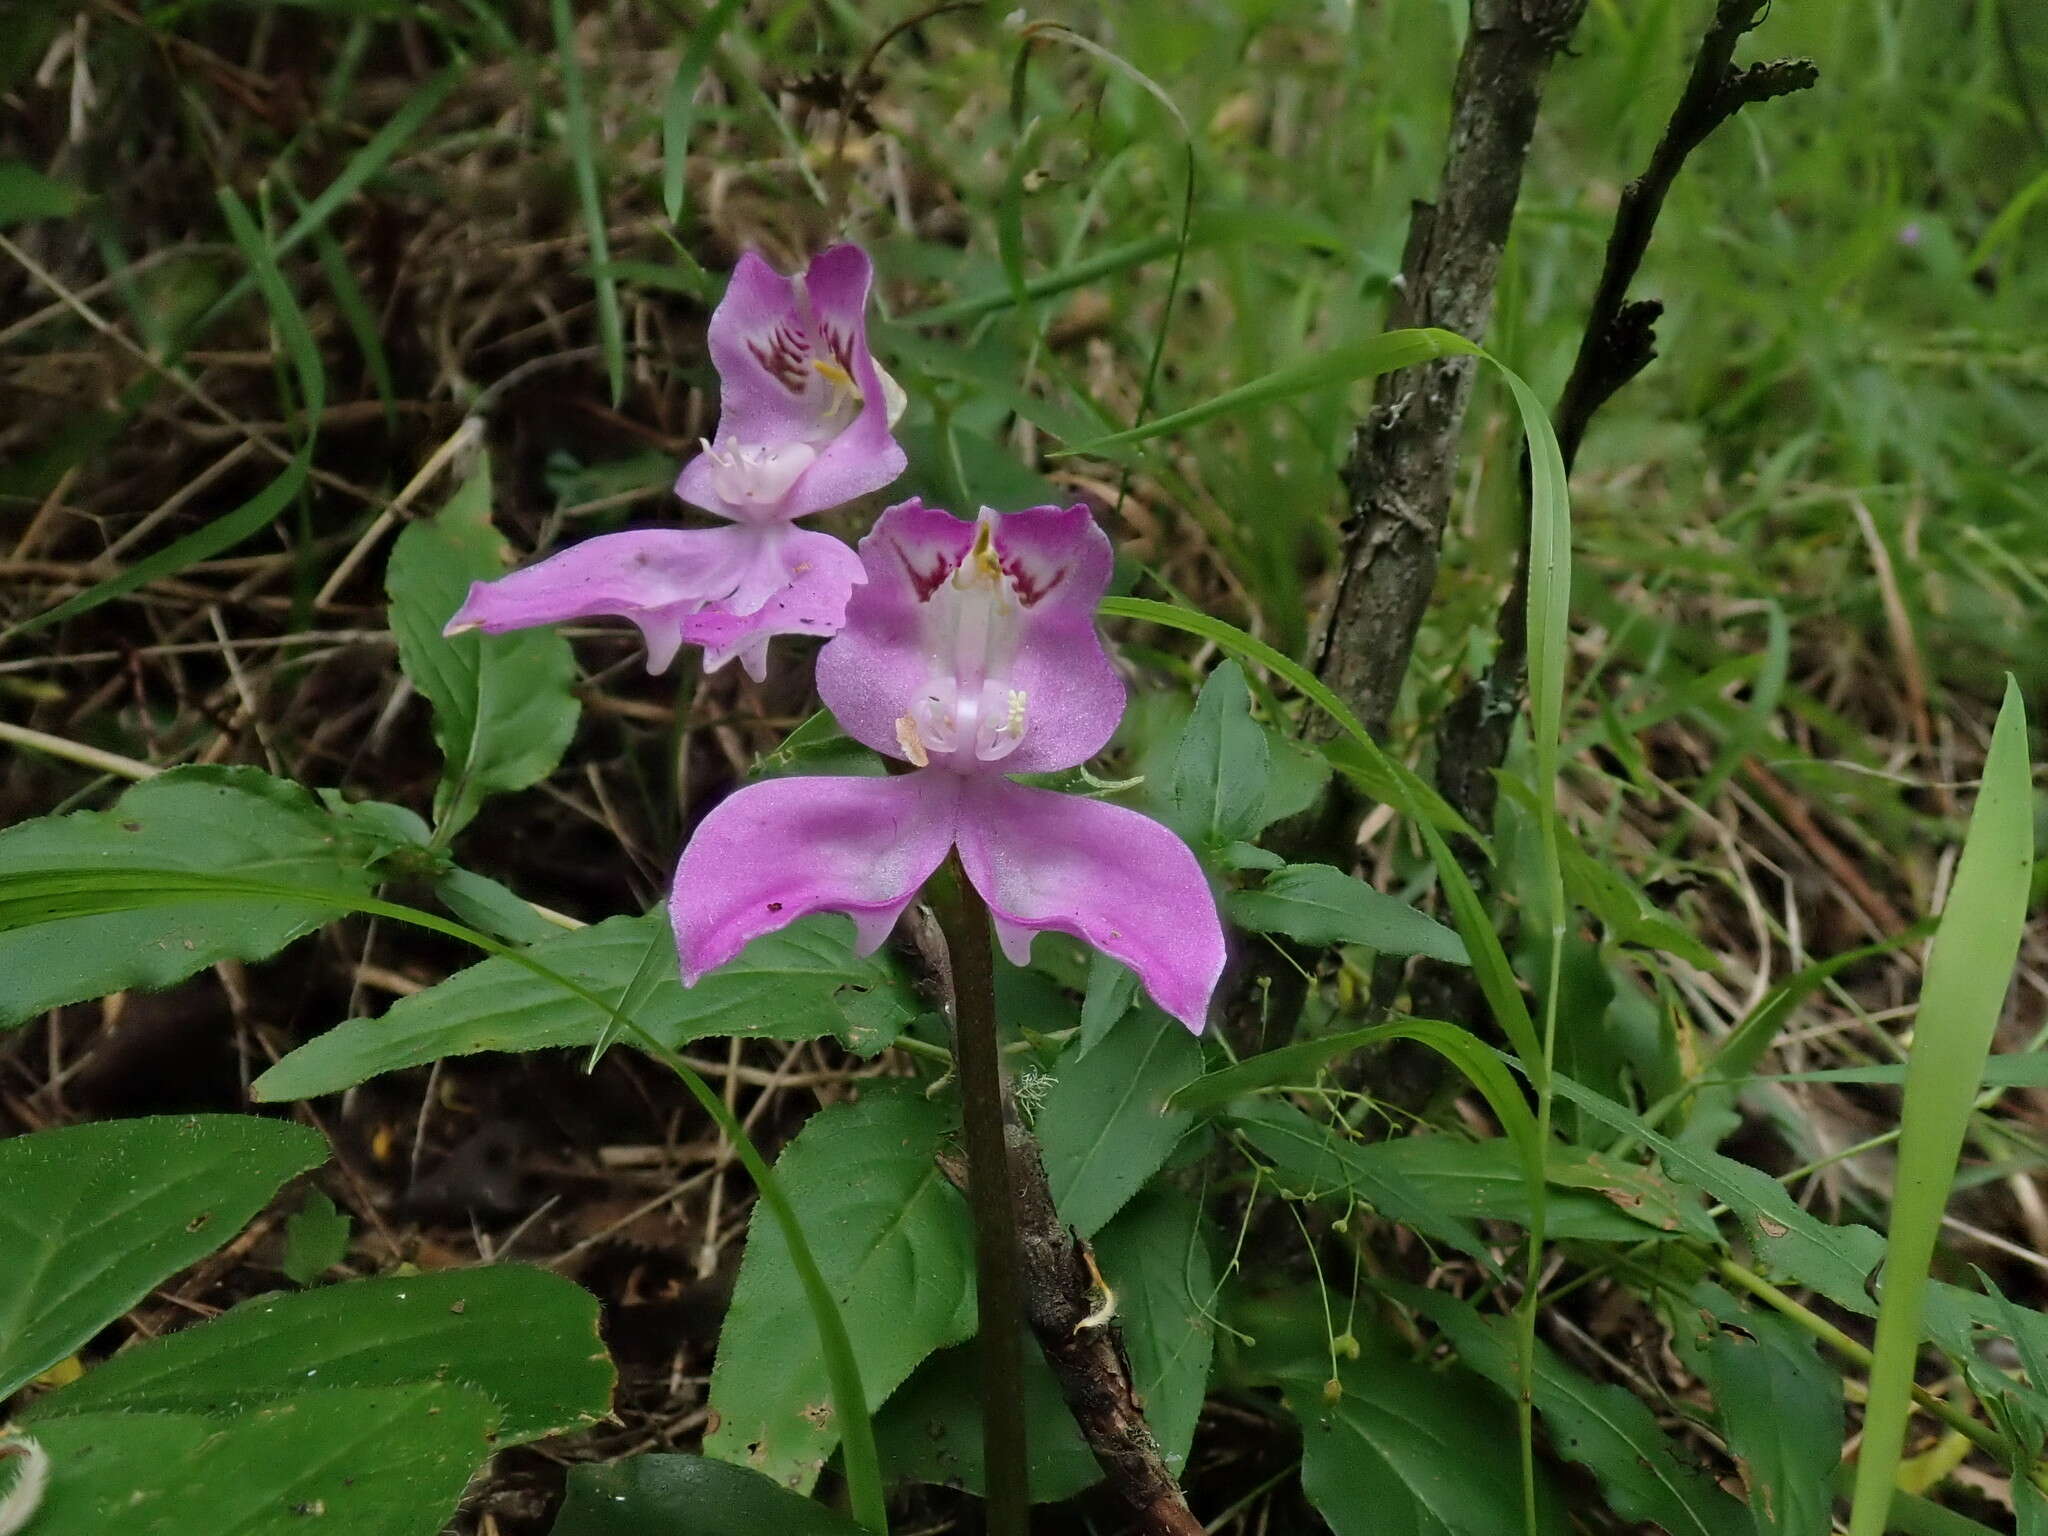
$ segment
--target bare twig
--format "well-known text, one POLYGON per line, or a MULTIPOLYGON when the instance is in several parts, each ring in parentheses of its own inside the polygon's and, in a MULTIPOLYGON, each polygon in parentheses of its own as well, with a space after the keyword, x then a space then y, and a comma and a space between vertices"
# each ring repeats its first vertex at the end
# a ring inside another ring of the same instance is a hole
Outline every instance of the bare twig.
MULTIPOLYGON (((1554 417, 1566 471, 1570 471, 1593 415, 1655 357, 1655 323, 1663 311, 1659 300, 1627 300, 1671 185, 1693 151, 1744 106, 1808 88, 1817 81, 1817 69, 1810 60, 1794 59, 1734 67, 1733 54, 1742 36, 1762 22, 1769 0, 1719 0, 1688 80, 1645 171, 1623 189, 1584 334, 1554 417)), ((1484 675, 1465 690, 1446 714, 1438 732, 1438 781, 1447 798, 1476 827, 1490 822, 1498 787, 1494 772, 1502 762, 1526 682, 1527 561, 1519 559, 1511 595, 1499 615, 1496 657, 1484 675)))

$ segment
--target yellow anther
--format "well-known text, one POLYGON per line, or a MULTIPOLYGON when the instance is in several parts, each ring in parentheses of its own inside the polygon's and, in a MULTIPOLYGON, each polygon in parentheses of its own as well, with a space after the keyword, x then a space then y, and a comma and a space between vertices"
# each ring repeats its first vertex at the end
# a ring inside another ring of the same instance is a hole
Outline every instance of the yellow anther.
POLYGON ((964 589, 982 582, 999 586, 1003 575, 1000 562, 993 550, 991 525, 984 521, 977 524, 973 545, 954 578, 955 584, 964 589))
POLYGON ((908 760, 918 768, 929 767, 930 760, 927 748, 915 719, 906 714, 895 722, 896 737, 908 760))
POLYGON ((863 400, 862 391, 846 369, 834 361, 814 358, 809 361, 812 369, 827 381, 833 392, 827 411, 827 417, 836 416, 847 404, 860 404, 863 400))

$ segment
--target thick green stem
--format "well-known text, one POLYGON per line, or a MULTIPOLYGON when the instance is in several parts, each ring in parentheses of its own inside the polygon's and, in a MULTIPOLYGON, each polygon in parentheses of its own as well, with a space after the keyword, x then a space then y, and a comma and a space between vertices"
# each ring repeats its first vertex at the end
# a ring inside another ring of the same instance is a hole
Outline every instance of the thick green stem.
POLYGON ((976 1236, 979 1340, 982 1380, 984 1479, 988 1536, 1026 1536, 1029 1504, 1022 1364, 1023 1312, 1017 1217, 1011 1175, 988 909, 955 858, 949 863, 949 889, 935 887, 936 907, 948 948, 954 1005, 954 1056, 960 1084, 969 1167, 968 1186, 976 1236))

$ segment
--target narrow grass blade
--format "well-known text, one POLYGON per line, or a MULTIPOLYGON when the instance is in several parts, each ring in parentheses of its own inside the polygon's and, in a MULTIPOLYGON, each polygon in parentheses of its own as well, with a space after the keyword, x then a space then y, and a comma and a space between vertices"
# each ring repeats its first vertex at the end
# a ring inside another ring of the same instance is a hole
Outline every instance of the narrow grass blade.
POLYGON ((109 578, 0 634, 0 643, 47 628, 232 547, 265 527, 293 502, 310 474, 318 420, 326 402, 326 380, 318 350, 299 308, 275 261, 278 248, 268 245, 253 218, 232 189, 222 188, 218 196, 235 242, 249 264, 253 282, 262 295, 296 374, 310 425, 297 451, 277 477, 243 505, 109 578))
POLYGON ((1476 344, 1438 328, 1388 331, 1306 358, 1192 406, 1127 430, 1063 448, 1052 456, 1120 457, 1128 447, 1225 416, 1323 388, 1349 383, 1445 356, 1483 354, 1476 344))
POLYGON ((617 281, 610 273, 610 255, 592 124, 584 76, 575 48, 574 21, 569 0, 552 0, 551 10, 565 97, 565 132, 580 201, 594 276, 600 345, 605 360, 613 405, 620 403, 624 393, 624 344, 617 281))
POLYGON ((742 0, 721 0, 693 31, 664 100, 662 124, 664 210, 671 223, 680 223, 684 209, 686 164, 689 141, 696 114, 695 96, 701 77, 724 30, 741 8, 742 0))
POLYGON ((1949 900, 1929 955, 1903 1097, 1896 1181, 1869 1392, 1850 1523, 1851 1536, 1881 1536, 1887 1525, 1911 1400, 1930 1262, 1976 1093, 2008 987, 2026 914, 2033 857, 2033 811, 2024 708, 2017 684, 2009 678, 1949 900))

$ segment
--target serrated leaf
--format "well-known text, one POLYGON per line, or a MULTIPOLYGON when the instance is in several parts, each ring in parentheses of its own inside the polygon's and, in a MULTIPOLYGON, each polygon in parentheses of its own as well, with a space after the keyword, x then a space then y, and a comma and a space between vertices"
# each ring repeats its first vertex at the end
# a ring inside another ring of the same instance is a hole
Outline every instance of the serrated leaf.
POLYGON ((434 883, 435 895, 454 917, 463 923, 512 944, 532 944, 555 938, 568 931, 560 924, 542 917, 535 909, 500 882, 461 867, 448 868, 434 883))
MULTIPOLYGON (((1537 1343, 1533 1403, 1560 1455, 1587 1467, 1600 1482, 1615 1512, 1628 1520, 1653 1522, 1671 1536, 1749 1536, 1748 1511, 1681 1455, 1679 1447, 1660 1429, 1648 1406, 1622 1388, 1585 1378, 1547 1345, 1537 1343)), ((1429 1317, 1456 1348, 1460 1361, 1512 1397, 1519 1380, 1516 1345, 1508 1324, 1483 1318, 1471 1305, 1448 1294, 1403 1284, 1387 1284, 1389 1295, 1429 1317)))
POLYGON ((33 1133, 0 1142, 0 1253, 0 1400, 86 1342, 100 1329, 123 1315, 154 1286, 229 1241, 289 1179, 325 1161, 328 1147, 317 1134, 296 1124, 247 1116, 205 1115, 102 1122, 33 1133))
POLYGON ((34 1536, 298 1536, 312 1530, 346 1531, 349 1536, 433 1536, 448 1518, 474 1471, 491 1455, 496 1409, 483 1395, 451 1384, 401 1388, 310 1391, 238 1417, 223 1419, 194 1414, 103 1412, 51 1420, 37 1426, 36 1435, 51 1459, 50 1484, 33 1523, 34 1536))
MULTIPOLYGON (((1368 1340, 1363 1358, 1339 1363, 1334 1401, 1325 1376, 1286 1376, 1282 1382, 1288 1407, 1302 1427, 1302 1491, 1327 1521, 1333 1536, 1383 1536, 1390 1531, 1425 1536, 1519 1536, 1524 1530, 1521 1474, 1513 1416, 1465 1371, 1433 1369, 1409 1361, 1382 1341, 1368 1340)), ((1537 1532, 1561 1536, 1570 1528, 1546 1479, 1539 1483, 1537 1532)))
POLYGON ((1130 1014, 1081 1060, 1065 1063, 1034 1124, 1054 1200, 1061 1216, 1085 1240, 1106 1224, 1166 1160, 1196 1118, 1190 1112, 1165 1109, 1166 1100, 1201 1074, 1201 1050, 1184 1026, 1149 1003, 1130 1014))
POLYGON ((1242 671, 1234 660, 1221 660, 1204 683, 1180 741, 1169 780, 1172 827, 1196 847, 1213 851, 1254 834, 1260 827, 1272 760, 1266 737, 1250 712, 1250 694, 1242 671))
POLYGON ((1840 1375, 1819 1358, 1813 1338, 1780 1315, 1742 1308, 1720 1287, 1705 1283, 1692 1293, 1709 1336, 1694 1354, 1713 1396, 1726 1440, 1747 1491, 1756 1536, 1828 1536, 1833 1520, 1833 1476, 1841 1460, 1844 1436, 1844 1395, 1840 1375))
POLYGON ((1232 921, 1252 931, 1281 933, 1302 943, 1312 945, 1361 944, 1388 955, 1426 955, 1451 964, 1470 964, 1464 941, 1456 933, 1413 907, 1325 864, 1290 865, 1268 876, 1258 890, 1233 892, 1225 902, 1232 921))
MULTIPOLYGON (((617 917, 534 944, 528 953, 626 1013, 671 1048, 708 1035, 800 1040, 876 1027, 870 1018, 849 1019, 841 1004, 881 988, 894 997, 896 984, 882 962, 854 955, 844 919, 815 917, 755 941, 736 959, 685 990, 677 973, 666 914, 659 910, 637 917, 617 917)), ((509 960, 494 956, 414 996, 399 999, 381 1018, 350 1020, 292 1052, 257 1079, 251 1091, 258 1100, 280 1101, 339 1091, 381 1073, 477 1052, 593 1046, 609 1035, 612 1015, 509 960)))
POLYGON ((1130 1010, 1138 996, 1138 977, 1129 968, 1100 951, 1091 951, 1090 955, 1077 1036, 1071 1053, 1075 1062, 1087 1055, 1130 1010))
POLYGON ((573 734, 580 708, 573 690, 577 669, 568 641, 550 628, 539 628, 492 636, 473 631, 448 638, 441 631, 465 599, 472 581, 494 579, 506 573, 506 548, 491 524, 491 476, 486 457, 435 518, 409 523, 394 547, 387 573, 390 618, 402 668, 433 709, 435 738, 444 756, 444 774, 435 799, 435 822, 442 843, 466 825, 489 794, 529 787, 555 769, 573 734))
POLYGON ((680 1454, 643 1454, 612 1463, 576 1465, 569 1470, 567 1498, 550 1536, 649 1536, 658 1531, 688 1536, 862 1536, 863 1528, 843 1515, 781 1487, 756 1472, 716 1460, 680 1454))
POLYGON ((107 809, 29 820, 0 833, 0 1027, 18 1024, 52 1007, 130 988, 161 989, 225 959, 260 960, 335 917, 333 904, 271 897, 178 898, 84 915, 66 914, 61 899, 64 889, 91 890, 96 876, 110 870, 163 870, 245 876, 369 896, 373 884, 366 867, 384 848, 381 841, 325 811, 303 788, 250 768, 182 767, 132 786, 107 809))
MULTIPOLYGON (((775 1169, 828 1285, 852 1321, 852 1343, 871 1410, 878 1407, 929 1353, 972 1336, 975 1325, 972 1226, 963 1200, 937 1166, 936 1155, 952 1124, 947 1108, 912 1092, 872 1091, 857 1103, 831 1107, 815 1115, 782 1154, 775 1169)), ((778 1227, 752 1224, 734 1294, 720 1337, 709 1396, 716 1423, 704 1439, 706 1454, 754 1469, 799 1492, 809 1490, 840 1437, 808 1307, 778 1227)))
POLYGON ((597 1300, 569 1280, 522 1265, 495 1266, 358 1280, 305 1292, 283 1292, 247 1300, 216 1318, 124 1351, 34 1407, 35 1420, 118 1409, 215 1414, 241 1412, 314 1388, 399 1388, 450 1380, 491 1398, 501 1415, 498 1443, 508 1445, 584 1426, 608 1414, 614 1373, 599 1337, 597 1300))
POLYGON ((323 1190, 309 1190, 303 1204, 285 1223, 285 1249, 280 1266, 287 1277, 300 1286, 311 1285, 343 1260, 346 1255, 352 1222, 323 1190))
MULTIPOLYGON (((1215 1332, 1206 1310, 1215 1284, 1212 1257, 1200 1234, 1200 1207, 1177 1192, 1154 1189, 1141 1193, 1101 1232, 1094 1246, 1098 1264, 1117 1297, 1116 1320, 1130 1362, 1131 1378, 1168 1469, 1178 1475, 1185 1464, 1206 1391, 1215 1332)), ((982 1491, 982 1379, 977 1348, 970 1343, 936 1353, 920 1367, 876 1417, 876 1431, 885 1466, 895 1477, 982 1491)), ((1033 1502, 1062 1502, 1101 1480, 1102 1471, 1087 1448, 1035 1341, 1026 1339, 1024 1394, 1033 1502)))

